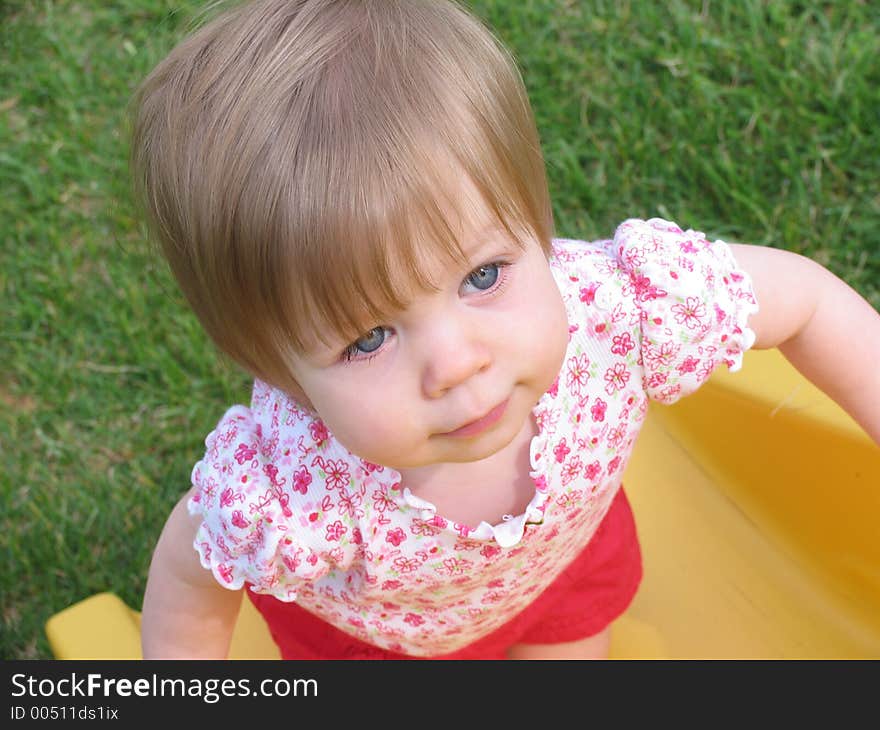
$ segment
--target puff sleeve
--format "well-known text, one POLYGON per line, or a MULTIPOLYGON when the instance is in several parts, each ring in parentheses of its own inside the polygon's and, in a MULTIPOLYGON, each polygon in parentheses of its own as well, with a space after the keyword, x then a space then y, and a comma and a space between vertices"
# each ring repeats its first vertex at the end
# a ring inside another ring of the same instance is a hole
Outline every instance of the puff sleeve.
POLYGON ((313 476, 302 465, 285 458, 291 439, 281 431, 261 422, 251 409, 238 405, 228 410, 217 426, 207 437, 205 456, 194 467, 192 474, 193 493, 188 503, 189 512, 203 519, 193 542, 203 567, 211 570, 220 585, 238 590, 247 582, 255 592, 269 594, 283 601, 295 601, 297 589, 304 581, 314 582, 336 568, 345 568, 353 558, 353 545, 345 537, 345 528, 340 524, 334 531, 332 519, 327 518, 328 503, 323 505, 310 489, 313 476))
POLYGON ((629 219, 618 227, 613 240, 614 253, 623 270, 624 293, 635 302, 640 322, 642 363, 644 370, 644 388, 651 399, 670 404, 696 390, 722 362, 733 372, 741 368, 743 354, 754 344, 755 334, 747 325, 748 317, 759 310, 749 275, 739 268, 728 245, 722 241, 709 242, 703 233, 691 230, 684 231, 673 223, 657 218, 645 221, 629 219))

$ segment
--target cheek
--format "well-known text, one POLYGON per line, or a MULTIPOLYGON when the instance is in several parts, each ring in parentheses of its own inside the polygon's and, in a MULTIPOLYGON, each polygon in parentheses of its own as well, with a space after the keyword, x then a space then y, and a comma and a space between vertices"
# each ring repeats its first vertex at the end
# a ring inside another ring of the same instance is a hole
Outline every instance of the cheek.
POLYGON ((376 463, 386 463, 388 452, 393 452, 396 446, 406 442, 407 429, 403 426, 407 421, 394 404, 400 402, 393 398, 383 397, 370 388, 368 394, 364 396, 364 391, 352 394, 349 399, 327 401, 318 411, 328 428, 337 440, 350 451, 360 457, 376 463))
POLYGON ((517 334, 516 338, 524 361, 533 363, 535 370, 542 373, 551 372, 553 380, 562 364, 569 340, 568 321, 564 303, 554 282, 551 280, 542 282, 531 291, 529 297, 525 298, 518 319, 517 334))

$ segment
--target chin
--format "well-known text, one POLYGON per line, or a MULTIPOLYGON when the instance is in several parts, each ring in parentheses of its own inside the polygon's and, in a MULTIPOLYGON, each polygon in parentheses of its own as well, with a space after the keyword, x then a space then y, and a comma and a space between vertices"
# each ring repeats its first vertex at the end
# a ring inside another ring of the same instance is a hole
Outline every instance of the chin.
POLYGON ((497 428, 483 434, 479 437, 468 442, 463 442, 457 449, 453 447, 454 454, 448 461, 458 463, 464 463, 480 461, 491 457, 507 448, 516 438, 522 429, 525 419, 521 421, 499 424, 497 428))

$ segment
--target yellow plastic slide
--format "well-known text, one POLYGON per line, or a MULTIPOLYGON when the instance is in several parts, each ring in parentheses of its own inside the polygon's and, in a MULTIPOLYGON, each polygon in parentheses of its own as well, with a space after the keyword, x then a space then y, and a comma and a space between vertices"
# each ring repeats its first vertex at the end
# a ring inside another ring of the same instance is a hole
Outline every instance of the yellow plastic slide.
MULTIPOLYGON (((643 548, 645 579, 632 606, 614 628, 612 658, 880 658, 880 450, 840 408, 796 372, 777 351, 748 352, 743 370, 733 375, 721 368, 699 392, 670 407, 653 405, 624 480, 635 513, 643 548)), ((110 593, 93 596, 52 616, 45 628, 54 655, 59 658, 140 658, 139 614, 110 593)), ((243 601, 230 655, 234 658, 277 658, 278 654, 261 619, 247 600, 243 601)))

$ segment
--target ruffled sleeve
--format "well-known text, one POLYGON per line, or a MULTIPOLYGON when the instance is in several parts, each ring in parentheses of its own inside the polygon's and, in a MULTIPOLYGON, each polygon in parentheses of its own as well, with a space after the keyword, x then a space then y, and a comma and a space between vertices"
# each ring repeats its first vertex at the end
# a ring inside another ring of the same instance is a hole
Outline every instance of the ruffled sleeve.
MULTIPOLYGON (((192 474, 193 494, 188 503, 189 512, 202 518, 194 543, 203 567, 210 569, 220 584, 231 589, 239 589, 247 582, 255 592, 269 594, 283 601, 295 601, 297 589, 305 581, 315 581, 336 568, 345 568, 352 560, 354 544, 344 534, 349 531, 341 524, 334 528, 332 519, 328 519, 329 504, 314 496, 312 473, 301 464, 290 459, 291 446, 297 443, 297 435, 262 423, 252 409, 239 405, 228 410, 215 429, 207 436, 205 457, 195 465, 192 474)), ((273 420, 278 423, 277 411, 274 407, 273 420)))
POLYGON ((632 297, 639 311, 645 390, 652 399, 668 404, 694 391, 723 363, 733 372, 741 367, 743 354, 754 344, 755 334, 747 325, 749 316, 759 310, 749 275, 739 268, 729 246, 722 241, 709 242, 703 233, 691 230, 683 231, 673 223, 660 219, 628 220, 618 227, 613 240, 614 252, 624 272, 624 294, 632 297))

